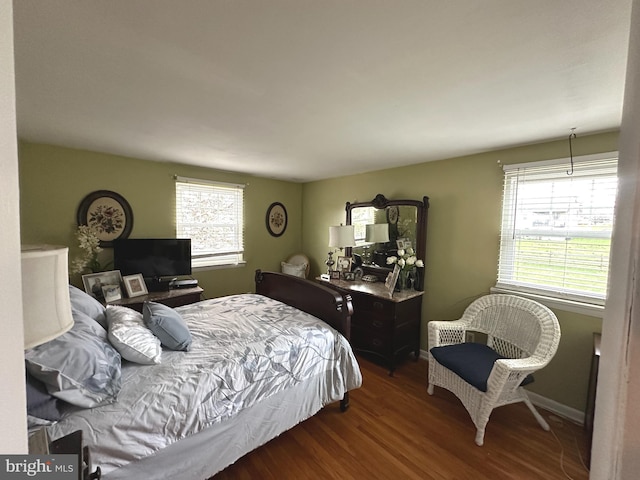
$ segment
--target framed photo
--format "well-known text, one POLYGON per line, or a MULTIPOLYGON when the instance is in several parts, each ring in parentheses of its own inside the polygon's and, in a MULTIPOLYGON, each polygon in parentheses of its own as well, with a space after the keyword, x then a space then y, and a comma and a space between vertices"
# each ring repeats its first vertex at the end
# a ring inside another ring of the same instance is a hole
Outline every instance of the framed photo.
POLYGON ((341 271, 339 270, 331 270, 330 275, 332 280, 333 279, 340 280, 341 276, 341 271))
POLYGON ((347 271, 343 272, 342 273, 344 280, 349 281, 354 281, 355 279, 355 272, 347 271))
POLYGON ((101 301, 105 299, 102 287, 109 285, 117 285, 119 288, 122 282, 122 277, 119 270, 114 270, 112 271, 102 272, 83 275, 82 278, 83 284, 86 292, 101 301))
POLYGON ((134 275, 123 276, 123 281, 128 297, 134 297, 149 294, 142 274, 136 274, 134 275))
POLYGON ((77 221, 78 225, 89 225, 96 232, 99 239, 101 247, 111 247, 115 239, 123 238, 128 238, 133 226, 133 214, 129 203, 118 193, 106 190, 99 190, 88 194, 80 203, 77 213, 77 221))
POLYGON ((396 240, 396 244, 398 249, 405 249, 405 250, 412 247, 412 243, 410 239, 408 238, 400 238, 396 240))
POLYGON ((120 285, 103 285, 102 290, 105 302, 108 303, 121 299, 122 297, 120 285))
POLYGON ((389 293, 392 297, 399 275, 400 271, 400 267, 396 264, 395 264, 393 272, 389 273, 385 281, 385 286, 389 293))
POLYGON ((286 230, 288 221, 288 217, 286 209, 282 203, 278 202, 273 202, 268 208, 266 214, 266 225, 267 229, 272 236, 277 237, 281 236, 286 230))
POLYGON ((350 257, 343 256, 339 256, 337 260, 337 269, 341 272, 350 272, 351 270, 352 262, 352 258, 350 257))

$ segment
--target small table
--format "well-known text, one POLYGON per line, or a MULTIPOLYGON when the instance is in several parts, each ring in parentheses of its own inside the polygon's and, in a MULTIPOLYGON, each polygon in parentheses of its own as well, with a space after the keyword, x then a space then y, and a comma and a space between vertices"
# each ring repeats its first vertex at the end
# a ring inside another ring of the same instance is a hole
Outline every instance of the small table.
POLYGON ((193 288, 170 289, 172 290, 157 292, 151 292, 145 295, 128 298, 124 298, 108 303, 111 305, 119 305, 128 307, 141 312, 145 301, 149 301, 163 304, 172 307, 182 306, 200 301, 203 290, 201 287, 192 287, 193 288))

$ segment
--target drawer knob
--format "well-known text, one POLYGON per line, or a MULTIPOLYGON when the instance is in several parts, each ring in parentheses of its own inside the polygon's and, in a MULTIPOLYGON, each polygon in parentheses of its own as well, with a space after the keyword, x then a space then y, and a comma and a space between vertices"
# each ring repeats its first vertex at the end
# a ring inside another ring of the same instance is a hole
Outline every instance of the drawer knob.
POLYGON ((374 309, 382 310, 384 306, 382 302, 375 301, 373 304, 374 309))
POLYGON ((374 320, 372 323, 373 327, 380 328, 384 326, 384 323, 380 320, 374 320))
POLYGON ((377 347, 379 347, 383 345, 383 343, 380 339, 374 338, 372 342, 373 345, 377 347))

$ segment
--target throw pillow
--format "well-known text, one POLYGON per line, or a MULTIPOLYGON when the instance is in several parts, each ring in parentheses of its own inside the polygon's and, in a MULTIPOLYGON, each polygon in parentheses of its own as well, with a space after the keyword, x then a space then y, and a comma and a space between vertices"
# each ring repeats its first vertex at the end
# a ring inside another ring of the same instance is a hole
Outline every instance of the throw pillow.
POLYGON ((144 302, 143 307, 143 316, 145 325, 159 338, 163 346, 169 349, 174 350, 188 351, 192 342, 191 334, 183 318, 172 308, 162 304, 153 302, 144 302))
POLYGON ((46 384, 49 393, 74 405, 86 408, 90 408, 114 401, 121 387, 121 358, 118 352, 107 340, 107 332, 93 319, 78 311, 72 311, 75 325, 66 333, 46 343, 25 351, 25 359, 29 373, 46 384))
POLYGON ((283 261, 281 263, 282 273, 297 276, 302 278, 306 278, 306 272, 307 264, 291 264, 283 261))
POLYGON ((123 358, 131 362, 142 364, 159 364, 161 360, 161 354, 162 352, 160 340, 145 326, 142 313, 126 307, 120 306, 109 305, 106 310, 106 314, 108 326, 108 337, 111 343, 118 351, 123 358))
POLYGON ((106 331, 107 325, 105 313, 106 313, 105 306, 100 303, 100 302, 90 295, 76 287, 72 285, 69 285, 70 298, 72 309, 80 312, 88 316, 99 323, 106 331))

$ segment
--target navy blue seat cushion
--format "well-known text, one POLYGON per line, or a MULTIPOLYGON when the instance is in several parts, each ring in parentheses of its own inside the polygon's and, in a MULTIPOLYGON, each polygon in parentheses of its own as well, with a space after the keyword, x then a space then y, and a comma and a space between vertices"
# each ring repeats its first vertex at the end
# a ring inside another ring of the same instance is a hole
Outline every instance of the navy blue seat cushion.
MULTIPOLYGON (((430 351, 434 358, 442 365, 455 373, 468 383, 483 392, 487 392, 487 381, 496 360, 505 358, 486 345, 478 343, 461 343, 461 344, 433 347, 430 351)), ((533 375, 528 375, 521 384, 522 387, 534 381, 533 375)))

